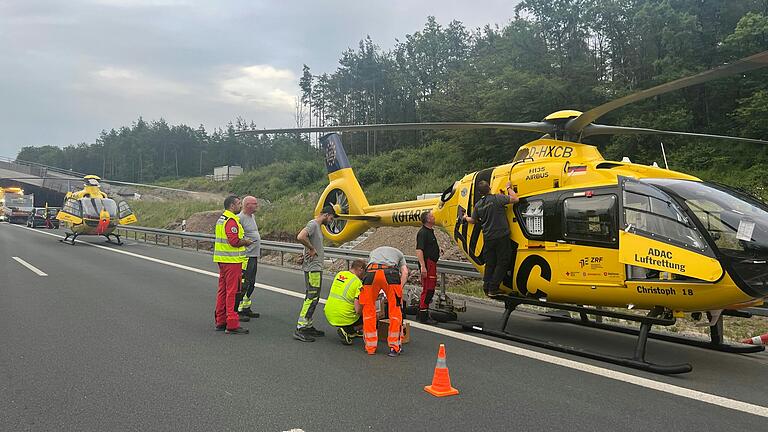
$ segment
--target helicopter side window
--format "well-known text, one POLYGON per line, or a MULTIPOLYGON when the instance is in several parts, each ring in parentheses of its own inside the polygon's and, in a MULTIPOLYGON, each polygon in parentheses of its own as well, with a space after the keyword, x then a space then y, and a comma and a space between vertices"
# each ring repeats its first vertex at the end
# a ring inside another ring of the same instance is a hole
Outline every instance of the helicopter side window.
POLYGON ((118 206, 119 212, 119 218, 121 219, 131 215, 132 213, 131 209, 125 201, 121 201, 118 206))
POLYGON ((615 194, 586 197, 574 197, 565 199, 563 203, 564 207, 565 229, 563 235, 566 239, 578 242, 617 243, 617 198, 615 194))
POLYGON ((65 203, 62 210, 64 212, 77 217, 82 217, 82 205, 80 201, 72 199, 68 199, 65 203))

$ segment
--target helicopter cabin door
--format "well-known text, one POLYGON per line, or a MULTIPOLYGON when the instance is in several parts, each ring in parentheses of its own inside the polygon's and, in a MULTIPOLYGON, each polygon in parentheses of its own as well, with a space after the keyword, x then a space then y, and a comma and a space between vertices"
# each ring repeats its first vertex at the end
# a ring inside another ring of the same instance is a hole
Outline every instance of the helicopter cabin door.
POLYGON ((68 223, 71 225, 79 225, 83 223, 83 211, 82 204, 79 200, 71 198, 67 198, 61 210, 57 214, 56 218, 61 221, 68 223))
POLYGON ((621 204, 619 242, 619 261, 627 266, 627 279, 671 279, 676 280, 697 279, 710 282, 718 281, 723 274, 723 269, 705 240, 681 207, 667 194, 660 189, 636 179, 620 176, 621 204))
POLYGON ((136 223, 137 219, 135 215, 128 205, 125 201, 120 201, 118 205, 119 221, 119 225, 126 225, 136 223))

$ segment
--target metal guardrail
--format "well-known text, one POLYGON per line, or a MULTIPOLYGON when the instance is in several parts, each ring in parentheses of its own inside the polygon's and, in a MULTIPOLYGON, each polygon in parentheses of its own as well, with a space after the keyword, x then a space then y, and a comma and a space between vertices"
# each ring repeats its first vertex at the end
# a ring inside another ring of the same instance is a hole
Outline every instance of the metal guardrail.
MULTIPOLYGON (((134 239, 148 241, 147 235, 152 235, 155 244, 161 244, 158 239, 163 236, 167 238, 166 244, 170 246, 170 237, 182 238, 181 248, 184 248, 184 240, 195 241, 195 250, 200 250, 200 242, 213 242, 216 237, 212 234, 187 232, 134 226, 120 226, 117 231, 123 231, 127 239, 130 232, 134 232, 134 239), (141 232, 144 237, 138 237, 141 232)), ((441 289, 445 291, 445 275, 450 274, 468 277, 480 278, 480 274, 470 263, 448 260, 439 260, 437 264, 437 271, 441 278, 441 289)), ((261 245, 263 250, 280 252, 280 264, 284 265, 284 253, 303 254, 303 248, 302 244, 262 240, 261 245)), ((330 247, 324 249, 326 258, 345 259, 348 269, 351 261, 358 259, 367 260, 369 252, 330 247)), ((743 309, 755 315, 768 317, 768 304, 762 306, 743 309)), ((413 256, 405 256, 409 268, 418 269, 418 259, 413 256)))
MULTIPOLYGON (((128 233, 134 233, 134 239, 147 242, 153 240, 155 244, 162 244, 159 238, 166 237, 165 245, 170 245, 170 237, 182 238, 180 245, 184 249, 184 240, 194 241, 195 250, 200 250, 200 242, 213 242, 215 238, 214 234, 198 233, 133 226, 121 226, 116 230, 125 232, 125 237, 129 239, 128 233), (152 236, 150 240, 147 235, 152 236), (140 232, 143 236, 139 236, 140 232)), ((468 277, 480 277, 479 273, 470 263, 448 260, 439 260, 437 264, 438 273, 442 276, 443 287, 445 274, 450 274, 468 277)), ((279 252, 281 257, 281 265, 284 264, 284 254, 303 254, 303 248, 302 244, 262 240, 260 245, 263 250, 279 252)), ((365 251, 360 251, 330 247, 325 247, 324 252, 325 258, 340 259, 345 260, 348 267, 350 262, 358 259, 367 260, 369 253, 365 251)), ((414 256, 405 256, 409 268, 418 269, 418 259, 414 256)))

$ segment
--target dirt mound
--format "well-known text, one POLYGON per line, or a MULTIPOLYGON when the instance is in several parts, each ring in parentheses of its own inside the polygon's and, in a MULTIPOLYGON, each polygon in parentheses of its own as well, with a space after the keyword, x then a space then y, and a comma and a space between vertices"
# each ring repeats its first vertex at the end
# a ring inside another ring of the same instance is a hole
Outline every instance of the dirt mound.
POLYGON ((215 228, 216 222, 223 212, 218 210, 214 210, 212 211, 208 211, 196 213, 190 216, 187 220, 186 230, 189 232, 215 234, 215 228))

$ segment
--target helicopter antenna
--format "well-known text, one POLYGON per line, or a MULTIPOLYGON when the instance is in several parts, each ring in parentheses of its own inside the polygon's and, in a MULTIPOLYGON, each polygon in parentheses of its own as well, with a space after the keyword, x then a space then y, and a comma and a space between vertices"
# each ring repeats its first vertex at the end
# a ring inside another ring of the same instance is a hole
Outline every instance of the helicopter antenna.
POLYGON ((668 162, 667 159, 663 143, 664 142, 660 141, 660 144, 663 157, 666 169, 669 170, 668 162))

